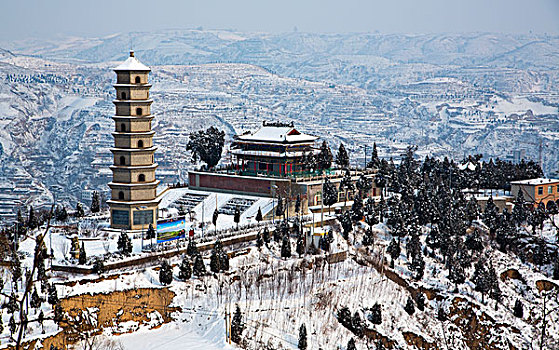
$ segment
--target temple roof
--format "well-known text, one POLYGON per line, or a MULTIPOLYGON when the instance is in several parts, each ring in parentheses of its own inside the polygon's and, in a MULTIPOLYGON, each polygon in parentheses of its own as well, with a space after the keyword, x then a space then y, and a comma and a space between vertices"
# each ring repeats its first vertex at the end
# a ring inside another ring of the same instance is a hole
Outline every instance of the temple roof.
POLYGON ((130 57, 120 65, 113 69, 115 71, 150 71, 150 68, 141 63, 138 59, 134 57, 134 51, 130 51, 130 57))
POLYGON ((255 132, 237 136, 236 138, 241 141, 258 141, 265 142, 286 143, 309 142, 315 141, 319 137, 301 133, 295 129, 293 125, 288 126, 280 124, 264 124, 260 129, 255 132))

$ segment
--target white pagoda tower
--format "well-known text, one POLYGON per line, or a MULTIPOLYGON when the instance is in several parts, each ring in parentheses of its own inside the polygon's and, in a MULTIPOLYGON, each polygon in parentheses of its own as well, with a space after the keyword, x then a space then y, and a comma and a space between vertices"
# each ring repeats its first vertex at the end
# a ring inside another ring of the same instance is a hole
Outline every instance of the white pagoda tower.
POLYGON ((110 168, 113 173, 113 180, 108 184, 111 190, 111 198, 108 202, 110 209, 110 226, 115 229, 140 230, 147 228, 149 224, 156 226, 159 200, 156 191, 159 182, 155 177, 155 172, 157 165, 154 161, 154 153, 156 149, 153 144, 152 118, 150 107, 153 101, 149 96, 149 91, 151 86, 148 82, 149 68, 136 59, 132 50, 129 58, 115 69, 118 81, 114 85, 116 92, 116 98, 113 102, 116 108, 116 112, 113 118, 116 127, 112 133, 115 141, 115 147, 110 149, 114 157, 114 163, 110 168))

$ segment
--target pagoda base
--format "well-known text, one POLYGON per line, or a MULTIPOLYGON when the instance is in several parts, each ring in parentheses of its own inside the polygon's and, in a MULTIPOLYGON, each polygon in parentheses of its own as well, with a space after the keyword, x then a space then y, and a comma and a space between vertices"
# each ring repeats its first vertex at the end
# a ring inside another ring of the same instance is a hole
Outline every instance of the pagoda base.
POLYGON ((110 229, 141 231, 142 230, 147 230, 150 224, 155 228, 157 223, 159 199, 154 201, 134 202, 128 202, 109 201, 110 211, 110 229))

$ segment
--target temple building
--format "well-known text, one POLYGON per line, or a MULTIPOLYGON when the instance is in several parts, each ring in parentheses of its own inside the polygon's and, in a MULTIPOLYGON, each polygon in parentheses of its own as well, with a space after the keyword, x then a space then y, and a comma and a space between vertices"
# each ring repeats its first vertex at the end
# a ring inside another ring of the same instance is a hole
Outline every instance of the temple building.
POLYGON ((114 162, 110 168, 113 173, 113 180, 108 184, 111 190, 111 199, 107 201, 110 208, 110 228, 133 230, 145 229, 149 224, 156 225, 159 201, 156 191, 159 182, 154 175, 157 165, 154 161, 154 153, 156 149, 153 144, 152 117, 150 108, 153 101, 150 99, 149 92, 151 86, 148 82, 149 68, 136 59, 132 50, 128 59, 120 65, 114 69, 117 76, 117 81, 114 85, 116 92, 116 98, 113 102, 116 108, 116 114, 112 117, 115 122, 115 128, 112 134, 115 141, 115 147, 110 149, 113 154, 114 162))
POLYGON ((313 145, 318 138, 313 136, 302 133, 295 129, 293 123, 271 123, 263 122, 263 126, 257 131, 235 136, 231 149, 233 157, 233 164, 237 172, 242 175, 257 175, 287 177, 308 175, 310 171, 304 166, 306 157, 318 154, 319 150, 313 145))

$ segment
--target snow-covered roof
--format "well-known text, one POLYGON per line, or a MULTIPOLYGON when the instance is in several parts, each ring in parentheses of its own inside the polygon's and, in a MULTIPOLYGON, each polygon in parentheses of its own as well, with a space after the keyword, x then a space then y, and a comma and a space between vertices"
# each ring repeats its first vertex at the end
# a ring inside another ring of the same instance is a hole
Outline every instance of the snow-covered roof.
POLYGON ((318 137, 301 133, 292 126, 276 126, 264 124, 260 129, 253 133, 237 136, 238 139, 244 141, 253 141, 276 142, 284 143, 285 142, 291 143, 296 142, 312 142, 319 138, 318 137))
POLYGON ((537 179, 531 179, 516 181, 512 181, 511 184, 518 185, 529 185, 533 186, 540 185, 555 183, 559 183, 559 179, 558 179, 557 179, 535 178, 537 179))
POLYGON ((134 57, 134 51, 130 51, 130 57, 125 61, 114 69, 114 71, 150 71, 150 68, 141 63, 138 59, 134 57))

